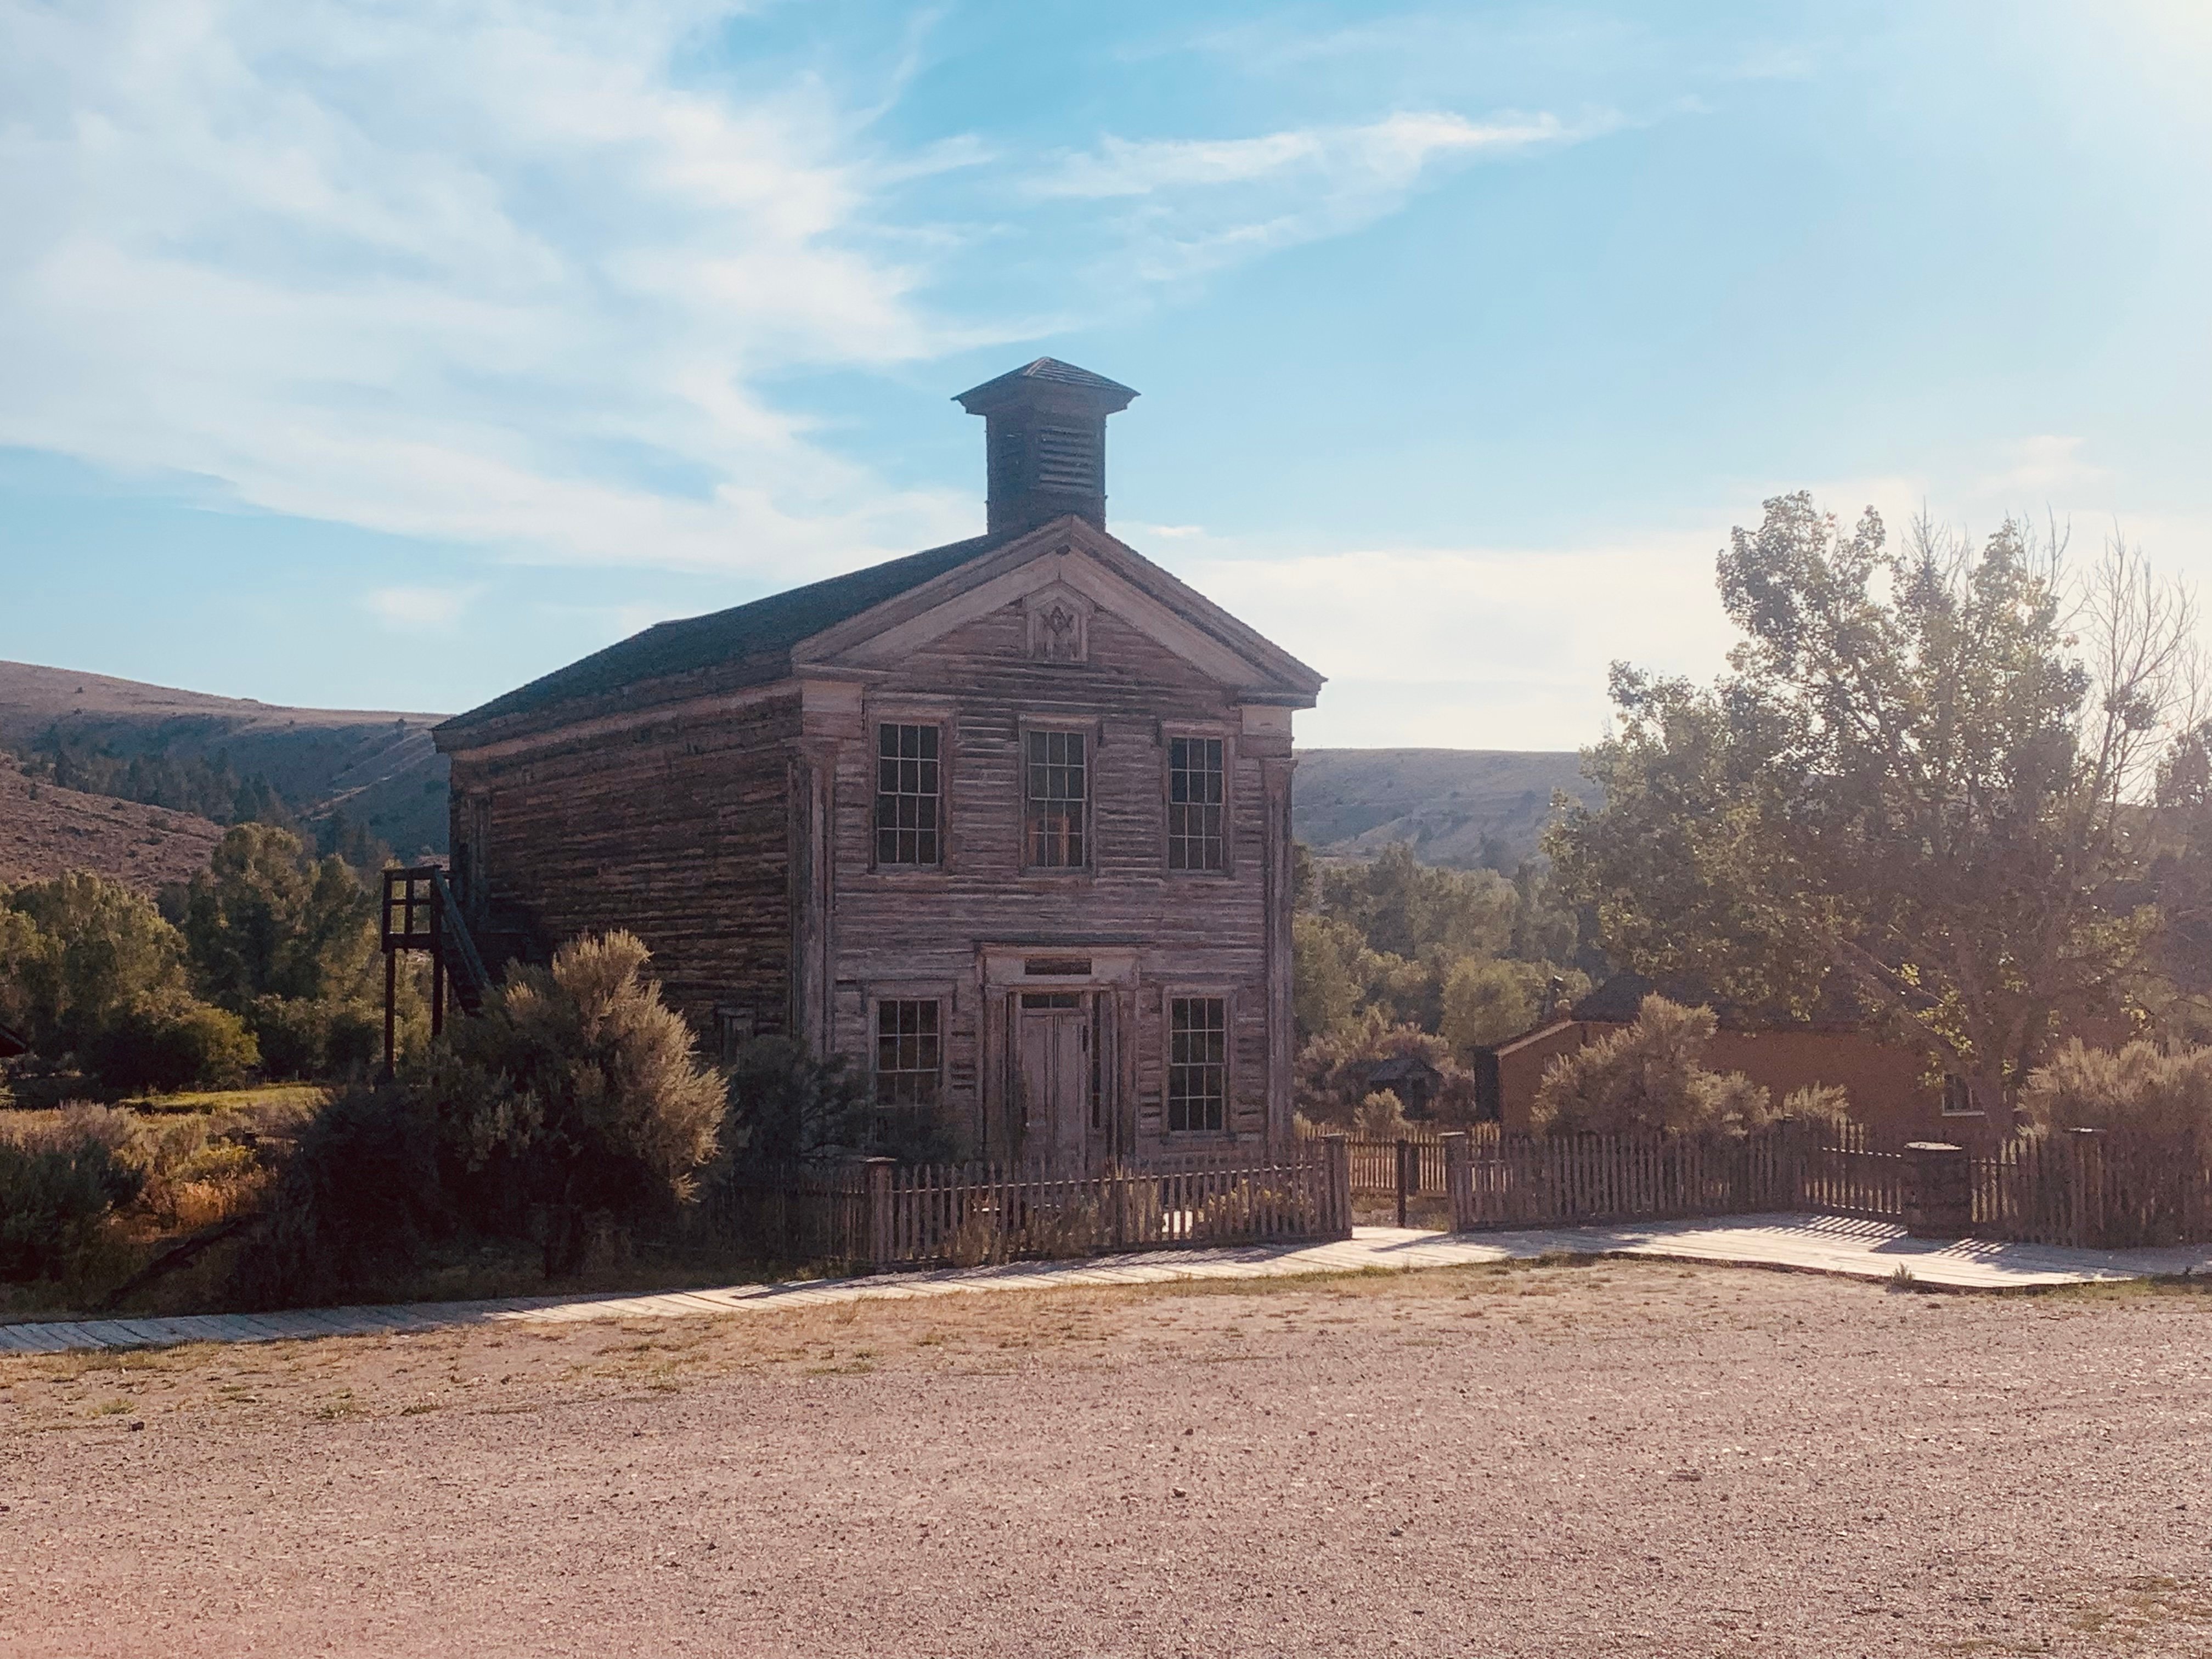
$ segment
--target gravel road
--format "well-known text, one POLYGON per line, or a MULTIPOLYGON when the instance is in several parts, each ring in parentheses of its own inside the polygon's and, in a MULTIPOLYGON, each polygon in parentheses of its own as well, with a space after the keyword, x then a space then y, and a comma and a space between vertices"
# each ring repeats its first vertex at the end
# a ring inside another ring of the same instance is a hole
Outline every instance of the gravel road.
POLYGON ((1342 1279, 949 1299, 765 1316, 0 1361, 0 1651, 15 1659, 233 1654, 1007 1656, 2196 1654, 2212 1650, 2212 1295, 2133 1291, 2003 1298, 1935 1296, 1781 1273, 1613 1262, 1342 1279))

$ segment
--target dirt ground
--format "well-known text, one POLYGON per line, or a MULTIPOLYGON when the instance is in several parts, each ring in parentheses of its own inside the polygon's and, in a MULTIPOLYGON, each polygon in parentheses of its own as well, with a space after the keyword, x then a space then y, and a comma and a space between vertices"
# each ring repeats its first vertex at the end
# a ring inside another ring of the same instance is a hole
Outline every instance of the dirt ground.
POLYGON ((787 1315, 0 1361, 0 1652, 11 1657, 239 1654, 1023 1656, 2212 1654, 2212 1296, 2172 1290, 1996 1298, 1928 1295, 1784 1273, 1610 1263, 861 1304, 787 1315))

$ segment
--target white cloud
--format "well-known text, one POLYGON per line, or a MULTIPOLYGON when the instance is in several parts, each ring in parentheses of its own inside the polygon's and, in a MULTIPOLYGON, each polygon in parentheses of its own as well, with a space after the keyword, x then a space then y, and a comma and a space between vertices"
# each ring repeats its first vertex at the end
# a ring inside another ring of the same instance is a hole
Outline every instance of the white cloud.
POLYGON ((2023 505, 2021 496, 2038 497, 2024 505, 2038 507, 2055 495, 2106 479, 2109 470, 2087 463, 2080 454, 2086 441, 2079 436, 2042 434, 2022 439, 2013 443, 2001 471, 1978 480, 1972 492, 1978 497, 1998 499, 2016 508, 2023 505))
POLYGON ((393 630, 407 633, 451 629, 459 621, 471 602, 483 591, 481 586, 445 587, 422 586, 377 587, 362 596, 362 606, 393 630))
MULTIPOLYGON (((559 560, 813 574, 965 532, 973 507, 928 491, 893 491, 840 459, 760 392, 763 377, 802 365, 898 362, 944 344, 915 302, 916 272, 885 252, 870 222, 878 181, 846 114, 810 82, 748 103, 676 82, 669 67, 696 28, 736 9, 701 3, 372 7, 314 0, 276 9, 223 0, 93 0, 67 8, 0 0, 0 439, 122 469, 212 478, 252 506, 559 560)), ((946 147, 902 171, 964 159, 946 147)))
POLYGON ((1613 659, 1707 678, 1720 669, 1732 636, 1714 593, 1714 535, 1686 534, 1566 549, 1411 549, 1331 552, 1272 559, 1241 557, 1177 562, 1179 574, 1330 678, 1317 710, 1299 717, 1299 741, 1312 744, 1381 743, 1462 747, 1573 748, 1595 739, 1606 720, 1605 674, 1613 659))
POLYGON ((1136 274, 1152 281, 1172 280, 1363 226, 1397 209, 1438 165, 1576 142, 1614 128, 1619 118, 1596 115, 1571 125, 1553 114, 1505 115, 1480 123, 1451 112, 1401 112, 1370 124, 1290 130, 1258 137, 1210 140, 1107 138, 1093 150, 1066 156, 1030 181, 1037 198, 1129 203, 1122 229, 1136 274))
POLYGON ((562 5, 421 0, 0 1, 0 441, 191 483, 198 496, 545 562, 720 570, 773 582, 803 579, 973 532, 979 507, 969 493, 888 486, 777 403, 775 380, 820 368, 878 369, 1035 330, 1035 321, 977 325, 934 315, 921 296, 968 248, 1016 234, 1003 224, 903 222, 917 180, 969 169, 985 209, 1014 200, 1043 237, 1078 214, 1083 245, 1115 244, 1096 308, 1121 304, 1129 264, 1170 276, 1357 227, 1392 209, 1445 160, 1562 142, 1577 134, 1547 115, 1475 123, 1447 112, 1215 142, 1110 140, 1042 177, 958 134, 898 154, 873 141, 866 98, 842 100, 817 75, 791 74, 757 94, 684 76, 678 65, 714 63, 743 5, 708 0, 571 0, 562 5), (1099 201, 1127 204, 1127 223, 1103 221, 1099 201))

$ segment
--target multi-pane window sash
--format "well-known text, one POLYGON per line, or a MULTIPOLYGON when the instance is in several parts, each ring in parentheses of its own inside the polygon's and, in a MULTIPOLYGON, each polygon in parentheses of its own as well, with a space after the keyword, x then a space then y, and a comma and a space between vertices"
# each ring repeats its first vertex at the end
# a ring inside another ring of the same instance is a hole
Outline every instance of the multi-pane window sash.
POLYGON ((1170 998, 1167 1110, 1170 1132, 1219 1132, 1224 1126, 1227 1064, 1226 1000, 1218 997, 1170 998))
POLYGON ((1172 871, 1221 871, 1224 866, 1224 741, 1214 738, 1171 738, 1169 744, 1168 865, 1172 871))
POLYGON ((877 1103, 883 1107, 929 1107, 937 1103, 941 1070, 940 1003, 934 1000, 885 1000, 878 1004, 875 1072, 877 1103))
POLYGON ((941 784, 939 728, 936 725, 884 723, 879 726, 876 811, 876 859, 881 865, 933 866, 940 863, 941 784))
POLYGON ((1085 815, 1087 790, 1086 739, 1084 732, 1039 731, 1027 733, 1025 747, 1025 785, 1027 863, 1032 867, 1078 868, 1085 865, 1085 815))

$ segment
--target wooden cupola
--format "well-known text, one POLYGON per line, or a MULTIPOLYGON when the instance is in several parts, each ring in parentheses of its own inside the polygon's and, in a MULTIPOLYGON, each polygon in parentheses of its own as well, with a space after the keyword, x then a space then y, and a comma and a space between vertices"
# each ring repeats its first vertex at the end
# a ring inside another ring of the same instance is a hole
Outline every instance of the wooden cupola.
POLYGON ((1069 514, 1104 528, 1104 422, 1139 395, 1133 390, 1059 360, 1045 356, 973 388, 955 398, 970 413, 986 418, 989 535, 1018 534, 1069 514))

